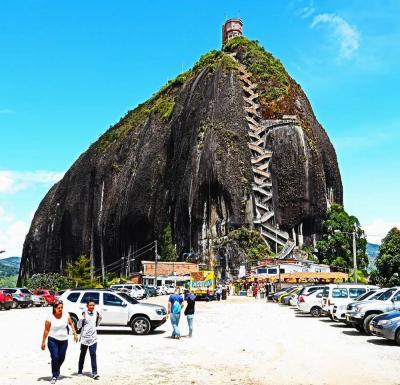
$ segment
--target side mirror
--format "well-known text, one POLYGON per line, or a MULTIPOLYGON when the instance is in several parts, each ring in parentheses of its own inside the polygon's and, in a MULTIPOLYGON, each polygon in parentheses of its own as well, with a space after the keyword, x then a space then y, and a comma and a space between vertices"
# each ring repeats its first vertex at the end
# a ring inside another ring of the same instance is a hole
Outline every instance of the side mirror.
POLYGON ((122 302, 121 306, 124 307, 128 306, 127 305, 127 303, 123 302, 122 302))

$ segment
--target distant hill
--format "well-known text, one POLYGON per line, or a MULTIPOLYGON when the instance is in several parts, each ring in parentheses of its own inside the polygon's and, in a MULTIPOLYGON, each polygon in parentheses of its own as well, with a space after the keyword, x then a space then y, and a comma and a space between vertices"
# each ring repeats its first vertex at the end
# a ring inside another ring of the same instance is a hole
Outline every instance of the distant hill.
POLYGON ((9 258, 0 259, 0 277, 6 277, 16 275, 18 274, 20 265, 21 259, 20 257, 7 257, 9 258))
POLYGON ((379 245, 370 243, 367 243, 367 253, 369 260, 369 264, 368 269, 369 271, 375 268, 375 264, 376 258, 379 253, 379 245))

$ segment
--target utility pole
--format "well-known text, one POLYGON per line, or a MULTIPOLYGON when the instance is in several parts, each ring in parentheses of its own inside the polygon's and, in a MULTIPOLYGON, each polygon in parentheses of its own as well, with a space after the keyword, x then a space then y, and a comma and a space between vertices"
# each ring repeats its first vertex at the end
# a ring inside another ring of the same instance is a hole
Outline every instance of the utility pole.
POLYGON ((130 254, 128 254, 127 259, 126 271, 126 275, 129 280, 130 276, 130 254))
POLYGON ((357 267, 356 250, 356 233, 354 228, 352 235, 353 237, 353 262, 354 276, 354 280, 356 284, 357 282, 357 267))
POLYGON ((279 228, 279 226, 280 225, 276 224, 276 231, 275 236, 276 234, 275 241, 276 241, 275 243, 275 247, 276 257, 278 253, 278 246, 277 239, 277 235, 279 228))
POLYGON ((155 240, 155 282, 154 286, 157 287, 157 269, 158 255, 157 244, 157 240, 155 240))

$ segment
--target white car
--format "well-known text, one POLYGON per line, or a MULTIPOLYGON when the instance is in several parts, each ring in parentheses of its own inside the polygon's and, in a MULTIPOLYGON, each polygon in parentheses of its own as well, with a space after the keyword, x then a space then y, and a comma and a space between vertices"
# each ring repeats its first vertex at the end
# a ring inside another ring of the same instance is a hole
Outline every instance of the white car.
POLYGON ((114 291, 127 294, 133 298, 138 298, 138 293, 136 288, 134 288, 134 285, 130 284, 116 284, 110 286, 110 289, 114 291))
POLYGON ((332 312, 332 316, 333 320, 337 321, 341 321, 345 322, 346 321, 346 317, 347 307, 350 303, 355 303, 361 301, 374 300, 378 298, 381 294, 387 290, 388 289, 382 289, 378 290, 372 290, 352 300, 348 300, 346 303, 339 306, 335 305, 332 312))
POLYGON ((68 290, 60 297, 64 304, 64 309, 69 313, 75 324, 82 318, 82 314, 87 308, 86 304, 89 299, 96 303, 96 309, 102 316, 101 326, 126 326, 131 327, 133 334, 145 335, 149 333, 167 321, 167 311, 165 307, 160 305, 148 304, 141 303, 128 295, 123 293, 117 293, 111 290, 105 289, 74 289, 68 290))
POLYGON ((324 290, 320 289, 312 292, 307 295, 303 294, 299 295, 298 302, 297 306, 300 311, 306 313, 310 313, 313 317, 317 317, 321 316, 322 312, 322 295, 323 291, 324 290))
POLYGON ((166 294, 173 294, 175 291, 175 286, 171 285, 166 285, 166 294))
POLYGON ((323 288, 323 312, 327 314, 332 320, 333 309, 335 305, 338 306, 346 304, 350 301, 354 300, 358 297, 365 293, 370 291, 380 289, 376 286, 360 284, 330 284, 323 288))
POLYGON ((136 291, 137 293, 137 297, 135 298, 141 299, 146 297, 146 291, 144 287, 144 286, 138 284, 134 284, 133 287, 136 291))

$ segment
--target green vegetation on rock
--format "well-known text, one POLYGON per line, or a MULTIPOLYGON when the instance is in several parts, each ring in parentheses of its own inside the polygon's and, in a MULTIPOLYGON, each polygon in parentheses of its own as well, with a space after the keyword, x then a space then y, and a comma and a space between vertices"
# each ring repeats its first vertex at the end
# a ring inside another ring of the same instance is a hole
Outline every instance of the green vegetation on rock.
POLYGON ((246 263, 251 264, 255 263, 261 259, 269 257, 271 253, 269 246, 267 245, 258 231, 249 229, 245 227, 240 228, 229 232, 228 236, 216 247, 219 249, 224 249, 224 254, 232 255, 233 258, 239 255, 243 255, 246 263))
POLYGON ((248 71, 252 73, 255 81, 259 83, 259 89, 261 90, 260 97, 261 101, 267 103, 278 99, 287 94, 289 88, 290 82, 289 76, 281 62, 259 45, 257 40, 250 40, 242 36, 240 37, 235 37, 228 41, 224 48, 227 52, 236 51, 240 57, 240 61, 246 66, 248 71))
POLYGON ((171 119, 174 110, 177 93, 180 87, 188 81, 194 78, 199 72, 205 68, 212 72, 221 65, 225 71, 234 70, 238 68, 238 63, 222 51, 213 50, 202 56, 193 68, 179 75, 174 79, 169 81, 154 95, 148 100, 127 113, 121 120, 100 137, 95 147, 100 151, 104 151, 114 142, 124 138, 132 132, 135 132, 146 120, 151 114, 155 114, 166 123, 171 119))

